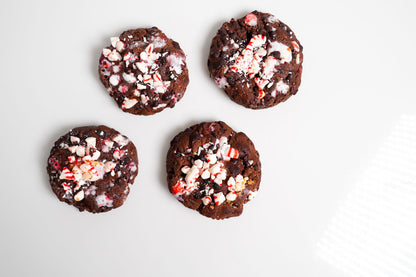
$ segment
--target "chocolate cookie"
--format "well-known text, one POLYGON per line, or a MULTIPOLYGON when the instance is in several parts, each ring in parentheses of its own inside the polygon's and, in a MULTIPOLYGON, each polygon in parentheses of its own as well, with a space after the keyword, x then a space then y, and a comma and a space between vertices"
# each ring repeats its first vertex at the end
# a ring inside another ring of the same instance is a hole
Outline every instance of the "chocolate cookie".
POLYGON ((224 90, 232 100, 248 108, 259 109, 271 107, 286 100, 292 95, 296 94, 301 81, 303 55, 302 50, 303 48, 290 28, 271 14, 254 11, 237 20, 233 19, 223 24, 212 41, 208 62, 208 66, 210 74, 220 88, 224 90))
POLYGON ((60 200, 73 205, 81 211, 86 210, 93 213, 105 212, 122 205, 129 193, 129 186, 133 184, 138 172, 138 160, 135 146, 128 138, 115 130, 105 126, 86 126, 72 129, 56 141, 49 156, 47 169, 49 176, 51 187, 60 200))
POLYGON ((261 178, 261 164, 259 160, 259 155, 250 139, 243 132, 235 133, 225 122, 206 122, 195 125, 178 134, 172 141, 167 156, 167 179, 170 192, 187 207, 196 210, 203 215, 215 219, 222 219, 240 215, 243 210, 243 205, 254 197, 258 191, 261 178))
POLYGON ((173 107, 183 96, 189 81, 185 55, 178 43, 169 38, 161 31, 155 27, 146 29, 142 28, 125 31, 118 37, 111 37, 111 45, 103 49, 99 62, 99 72, 101 81, 122 110, 133 114, 144 115, 150 115, 161 111, 167 107, 173 107))

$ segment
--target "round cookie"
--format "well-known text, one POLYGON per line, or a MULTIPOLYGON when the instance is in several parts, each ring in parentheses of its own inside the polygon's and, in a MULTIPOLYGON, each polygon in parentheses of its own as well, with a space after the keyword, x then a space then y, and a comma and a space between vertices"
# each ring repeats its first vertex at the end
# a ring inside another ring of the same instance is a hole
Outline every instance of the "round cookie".
POLYGON ((138 172, 138 161, 136 148, 128 138, 110 127, 102 126, 90 126, 75 128, 59 138, 55 143, 48 159, 47 171, 49 175, 50 184, 54 192, 60 200, 72 205, 82 211, 86 210, 93 213, 105 212, 122 205, 128 196, 130 188, 138 172))
POLYGON ((212 41, 209 55, 208 64, 210 75, 219 87, 223 89, 232 100, 248 108, 259 109, 271 107, 286 100, 292 95, 297 93, 301 80, 303 56, 302 52, 303 48, 290 28, 271 14, 254 11, 237 20, 233 19, 223 24, 212 41))
POLYGON ((225 122, 204 122, 193 126, 178 134, 171 142, 166 161, 168 186, 171 193, 187 207, 196 210, 203 215, 215 219, 221 219, 238 216, 242 213, 244 204, 254 198, 259 188, 261 177, 261 166, 259 155, 250 139, 243 132, 235 133, 225 122))
POLYGON ((101 81, 122 110, 133 114, 144 115, 151 115, 161 111, 167 107, 173 107, 183 96, 189 81, 185 55, 178 43, 169 38, 161 31, 155 27, 150 28, 142 28, 125 31, 118 37, 111 37, 111 45, 103 49, 99 62, 99 73, 101 81))

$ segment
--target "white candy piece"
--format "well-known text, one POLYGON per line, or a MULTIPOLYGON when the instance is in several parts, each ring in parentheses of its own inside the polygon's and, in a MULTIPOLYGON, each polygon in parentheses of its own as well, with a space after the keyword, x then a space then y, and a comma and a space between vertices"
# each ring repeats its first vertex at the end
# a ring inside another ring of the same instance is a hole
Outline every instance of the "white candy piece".
POLYGON ((215 154, 207 154, 206 157, 207 161, 211 164, 215 164, 217 162, 217 158, 215 154))
POLYGON ((88 147, 96 148, 96 138, 94 137, 89 137, 84 140, 87 142, 87 147, 90 146, 88 147))
POLYGON ((230 192, 226 195, 226 199, 229 201, 233 201, 236 200, 237 196, 238 195, 234 192, 230 192))
POLYGON ((106 48, 104 48, 102 52, 103 56, 107 57, 111 54, 111 50, 106 48))
POLYGON ((270 43, 270 47, 268 50, 268 52, 269 54, 273 52, 278 51, 280 54, 280 63, 286 63, 284 62, 290 63, 292 60, 292 52, 290 48, 286 45, 282 43, 275 41, 271 42, 270 43))
POLYGON ((158 85, 160 86, 156 86, 155 92, 157 93, 161 93, 162 94, 166 92, 166 88, 162 85, 158 85))
POLYGON ((120 79, 119 75, 112 75, 111 77, 110 75, 109 81, 112 86, 116 86, 120 83, 120 79))
POLYGON ((79 157, 83 157, 85 154, 85 147, 81 145, 76 148, 76 153, 79 157))
POLYGON ((210 204, 212 200, 210 196, 206 196, 202 198, 202 202, 205 206, 210 204))
POLYGON ((75 152, 78 147, 79 146, 72 146, 68 147, 68 149, 71 153, 75 153, 75 152))
POLYGON ((166 59, 168 63, 170 66, 171 71, 175 71, 177 74, 181 74, 182 72, 182 65, 184 65, 184 61, 182 57, 177 57, 176 55, 172 54, 173 55, 169 55, 166 59))
POLYGON ((107 138, 104 142, 106 146, 109 146, 107 147, 112 148, 114 144, 114 142, 108 139, 107 138))
POLYGON ((205 181, 205 179, 209 179, 211 174, 210 174, 209 170, 205 170, 205 172, 204 170, 201 176, 203 180, 204 179, 205 181))
POLYGON ((74 166, 72 170, 72 175, 73 173, 74 179, 78 182, 80 182, 83 177, 82 175, 83 175, 81 170, 78 166, 74 166))
POLYGON ((114 169, 116 165, 117 164, 111 161, 109 161, 105 163, 104 168, 105 172, 107 172, 107 173, 113 170, 114 170, 114 169))
POLYGON ((121 67, 119 66, 113 66, 113 71, 114 73, 118 73, 120 71, 121 67))
POLYGON ((194 161, 194 165, 198 167, 196 168, 202 168, 203 166, 203 162, 199 159, 194 161))
POLYGON ((189 166, 183 166, 181 169, 182 173, 187 174, 189 172, 190 168, 189 166))
POLYGON ((125 43, 121 41, 117 41, 116 44, 116 46, 115 47, 118 52, 122 52, 120 51, 124 50, 125 43))
POLYGON ((286 94, 289 90, 289 85, 287 85, 287 84, 282 81, 284 80, 280 80, 277 84, 276 82, 276 90, 281 93, 284 94, 286 94))
POLYGON ((101 155, 100 151, 95 151, 92 156, 92 158, 91 156, 92 160, 97 160, 100 156, 101 155))
POLYGON ((147 84, 153 85, 153 80, 151 76, 152 75, 146 74, 144 74, 143 77, 143 82, 147 84))
POLYGON ((160 104, 154 107, 152 107, 152 109, 156 109, 163 108, 167 106, 167 104, 163 103, 160 104))
POLYGON ((102 206, 111 207, 113 206, 113 200, 110 199, 110 198, 103 194, 96 196, 96 202, 99 207, 104 207, 102 206))
MULTIPOLYGON (((146 86, 139 83, 137 83, 136 86, 138 90, 142 90, 146 89, 146 86)), ((136 96, 138 96, 137 94, 136 96)))
POLYGON ((145 62, 141 61, 140 62, 136 62, 135 64, 138 69, 143 73, 147 73, 148 72, 148 68, 145 62))
POLYGON ((227 184, 228 188, 234 190, 235 188, 235 184, 236 182, 234 178, 232 177, 230 177, 227 182, 227 184))
POLYGON ((112 37, 110 38, 111 44, 113 47, 116 47, 116 43, 121 40, 118 38, 120 37, 112 37))
POLYGON ((134 98, 128 98, 126 97, 123 102, 122 105, 122 109, 129 109, 138 103, 138 100, 134 98))
POLYGON ((151 41, 155 48, 160 48, 165 46, 166 44, 166 42, 163 38, 159 37, 153 37, 152 36, 151 41))
POLYGON ((111 61, 121 61, 122 58, 120 54, 115 50, 114 50, 108 55, 108 59, 111 61))
POLYGON ((198 177, 199 175, 199 169, 194 165, 188 172, 185 178, 187 185, 192 185, 198 177))
POLYGON ((120 134, 117 135, 111 139, 118 144, 123 147, 124 146, 125 146, 129 143, 129 139, 126 137, 120 134))
POLYGON ((220 180, 225 180, 226 178, 226 171, 227 170, 223 169, 218 176, 218 178, 222 179, 220 180))
POLYGON ((274 16, 272 15, 268 17, 268 21, 271 23, 273 23, 278 22, 277 18, 274 16))
POLYGON ((213 175, 215 175, 219 173, 220 172, 223 165, 222 163, 217 163, 213 165, 210 169, 210 173, 213 175))
POLYGON ((220 138, 218 142, 220 146, 221 146, 228 143, 228 141, 227 137, 224 136, 220 138))
POLYGON ((128 73, 123 73, 122 76, 125 81, 129 83, 134 83, 136 82, 136 78, 133 73, 127 74, 128 73))
POLYGON ((257 194, 257 191, 249 191, 248 199, 250 200, 254 199, 257 194))
POLYGON ((214 200, 215 204, 219 206, 220 205, 225 201, 225 197, 223 193, 221 192, 217 193, 215 193, 214 196, 214 200))
POLYGON ((214 179, 214 182, 219 185, 221 185, 223 180, 221 178, 217 177, 214 179))
POLYGON ((80 201, 84 199, 84 192, 85 191, 81 190, 76 194, 75 193, 74 200, 76 201, 80 201))
POLYGON ((149 97, 142 94, 141 97, 141 103, 145 105, 148 101, 149 99, 149 97))
POLYGON ((70 141, 73 143, 79 143, 80 142, 80 138, 74 136, 70 136, 70 141))
POLYGON ((68 145, 64 143, 62 143, 58 146, 63 149, 67 149, 68 147, 68 145))

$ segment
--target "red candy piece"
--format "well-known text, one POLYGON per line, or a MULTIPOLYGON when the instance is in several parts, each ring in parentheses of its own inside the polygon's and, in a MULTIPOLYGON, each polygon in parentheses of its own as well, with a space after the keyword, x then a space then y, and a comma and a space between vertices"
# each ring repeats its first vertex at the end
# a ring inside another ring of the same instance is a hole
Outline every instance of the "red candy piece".
POLYGON ((257 20, 257 16, 251 13, 250 13, 246 15, 245 19, 245 23, 248 25, 249 25, 253 22, 257 20))
POLYGON ((181 180, 178 180, 176 184, 176 185, 173 186, 172 189, 174 195, 181 194, 183 194, 186 190, 184 186, 185 186, 185 182, 181 180))
POLYGON ((231 158, 236 159, 239 157, 239 151, 237 149, 230 147, 228 151, 227 156, 231 158))

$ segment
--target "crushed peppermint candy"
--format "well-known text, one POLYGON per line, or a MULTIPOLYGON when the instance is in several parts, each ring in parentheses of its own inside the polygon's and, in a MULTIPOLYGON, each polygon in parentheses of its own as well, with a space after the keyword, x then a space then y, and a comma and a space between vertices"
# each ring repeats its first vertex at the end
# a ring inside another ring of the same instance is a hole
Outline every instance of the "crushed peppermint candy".
MULTIPOLYGON (((237 58, 231 56, 231 64, 230 69, 236 73, 247 74, 250 78, 254 78, 254 81, 258 88, 258 98, 260 99, 264 97, 265 93, 263 89, 267 86, 269 87, 273 85, 272 78, 276 71, 276 67, 284 63, 290 63, 292 60, 292 52, 291 48, 277 41, 269 41, 267 49, 266 48, 267 38, 262 35, 254 35, 250 40, 246 47, 237 58), (280 59, 277 59, 269 54, 278 51, 280 54, 280 59), (270 55, 264 60, 263 60, 266 55, 270 55)), ((228 86, 227 80, 223 77, 222 78, 216 79, 217 85, 221 88, 228 86)), ((253 22, 257 20, 255 14, 248 14, 246 17, 246 24, 254 24, 253 22)), ((292 44, 297 53, 299 50, 299 46, 294 40, 292 44)), ((281 88, 276 91, 284 94, 288 91, 281 88)))
MULTIPOLYGON (((184 53, 174 44, 157 28, 154 27, 149 29, 145 29, 145 36, 142 32, 143 29, 138 29, 142 35, 138 38, 128 35, 124 35, 110 38, 111 46, 103 49, 99 65, 102 76, 107 81, 103 81, 107 87, 110 95, 116 98, 122 93, 123 101, 118 103, 123 110, 128 112, 141 114, 141 110, 145 110, 145 106, 150 106, 154 113, 166 107, 170 107, 180 99, 185 91, 174 91, 173 82, 177 80, 179 76, 183 74, 186 68, 185 57, 184 53), (169 97, 164 97, 165 92, 171 94, 169 97)), ((133 32, 137 30, 129 30, 133 32)))
MULTIPOLYGON (((94 212, 90 200, 92 196, 96 199, 96 207, 104 207, 113 208, 113 201, 111 198, 112 193, 105 194, 108 189, 107 184, 104 190, 104 194, 96 196, 97 187, 100 187, 100 193, 102 193, 102 180, 110 178, 119 178, 124 174, 128 173, 128 179, 126 195, 122 196, 125 198, 128 193, 128 186, 132 184, 137 174, 137 165, 134 158, 127 164, 119 161, 127 155, 131 157, 136 154, 128 144, 130 143, 129 139, 121 134, 101 131, 91 130, 85 129, 90 127, 82 127, 70 131, 69 135, 61 137, 61 140, 67 140, 60 143, 58 148, 65 152, 52 152, 51 156, 48 160, 51 184, 63 191, 57 195, 66 201, 79 203, 80 210, 88 206, 87 210, 94 212), (81 135, 88 132, 89 136, 81 135), (111 137, 104 137, 111 133, 111 137), (85 199, 90 199, 86 202, 85 203, 85 199)), ((110 188, 117 182, 111 181, 110 188)))
POLYGON ((180 168, 182 176, 172 188, 173 195, 180 200, 185 196, 190 194, 194 191, 201 189, 201 184, 206 188, 201 191, 204 195, 201 199, 202 204, 205 206, 212 204, 219 206, 226 201, 235 201, 239 195, 243 193, 248 177, 243 177, 240 173, 236 176, 228 176, 224 163, 239 158, 240 154, 239 150, 232 147, 228 142, 228 138, 224 136, 214 142, 210 142, 203 145, 198 148, 198 153, 187 152, 190 157, 196 156, 200 158, 194 158, 190 166, 186 165, 180 168), (221 192, 215 193, 213 188, 223 186, 228 190, 226 195, 221 192), (201 159, 201 153, 205 153, 201 159), (212 194, 214 198, 212 202, 212 194), (198 182, 198 179, 203 180, 198 182))
POLYGON ((218 87, 223 89, 234 101, 249 108, 261 108, 270 107, 284 101, 291 95, 295 94, 300 84, 300 74, 302 70, 302 47, 291 30, 284 23, 279 21, 274 15, 254 11, 238 19, 224 24, 217 33, 212 42, 208 65, 211 75, 218 87), (285 86, 278 82, 283 79, 285 86), (287 84, 291 88, 286 88, 287 84), (285 95, 285 97, 277 97, 285 95))

